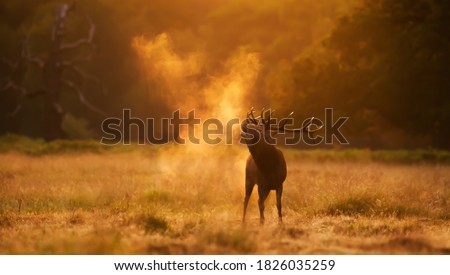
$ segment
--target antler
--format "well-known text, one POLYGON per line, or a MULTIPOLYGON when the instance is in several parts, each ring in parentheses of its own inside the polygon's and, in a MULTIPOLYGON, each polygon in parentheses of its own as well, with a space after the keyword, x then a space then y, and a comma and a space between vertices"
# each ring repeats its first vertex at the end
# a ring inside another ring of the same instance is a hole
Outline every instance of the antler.
POLYGON ((291 112, 287 117, 281 120, 280 119, 280 124, 278 130, 279 131, 284 131, 284 128, 287 122, 288 122, 288 118, 292 116, 294 113, 295 112, 291 112))
POLYGON ((264 106, 261 111, 261 113, 260 117, 259 117, 262 124, 265 125, 264 117, 264 113, 265 109, 264 106))
POLYGON ((255 118, 253 112, 254 114, 254 108, 252 107, 250 111, 247 114, 247 119, 248 119, 254 123, 254 124, 258 124, 257 120, 255 118))
POLYGON ((295 112, 292 112, 287 116, 285 118, 281 119, 278 126, 274 125, 270 125, 271 114, 274 112, 272 111, 269 115, 269 120, 263 124, 271 131, 277 133, 286 133, 284 132, 293 133, 314 132, 319 130, 323 127, 322 126, 312 129, 311 127, 313 124, 315 117, 311 117, 303 126, 302 128, 288 129, 285 128, 286 125, 290 118, 294 113, 295 112))
POLYGON ((280 120, 279 125, 271 125, 272 114, 275 110, 270 109, 266 110, 263 108, 261 112, 261 115, 255 118, 254 114, 254 110, 253 106, 247 114, 247 119, 255 125, 252 126, 262 130, 270 131, 274 133, 293 133, 314 132, 320 130, 322 126, 312 129, 311 127, 313 124, 315 117, 311 117, 301 128, 290 129, 286 129, 285 127, 290 118, 295 112, 292 112, 286 117, 280 120), (264 119, 264 114, 269 111, 268 117, 264 119))
POLYGON ((323 127, 322 126, 318 127, 315 129, 311 129, 312 124, 315 118, 316 117, 311 117, 303 126, 302 128, 288 129, 285 128, 285 126, 287 122, 287 118, 293 114, 293 112, 291 112, 289 116, 282 120, 278 129, 277 128, 277 132, 299 133, 303 133, 314 132, 319 130, 323 127))
POLYGON ((271 109, 265 110, 265 108, 262 108, 261 114, 260 117, 259 117, 262 124, 264 126, 268 128, 270 127, 271 119, 271 115, 276 111, 271 109), (264 114, 268 111, 269 111, 268 118, 266 119, 264 118, 264 114))

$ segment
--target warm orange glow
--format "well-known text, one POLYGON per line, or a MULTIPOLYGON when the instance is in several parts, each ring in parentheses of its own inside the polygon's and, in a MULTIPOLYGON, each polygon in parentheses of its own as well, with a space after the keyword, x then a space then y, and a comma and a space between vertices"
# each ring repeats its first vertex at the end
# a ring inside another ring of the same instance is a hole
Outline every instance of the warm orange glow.
POLYGON ((163 33, 150 40, 140 36, 133 39, 133 47, 137 52, 142 62, 148 80, 154 82, 159 86, 157 90, 167 106, 174 110, 180 109, 185 112, 195 109, 197 115, 203 119, 216 118, 222 121, 224 125, 232 118, 239 118, 248 106, 244 106, 246 97, 257 79, 260 68, 259 56, 255 53, 249 53, 243 50, 224 61, 224 67, 220 75, 209 75, 206 69, 207 54, 199 51, 189 53, 184 56, 176 53, 171 40, 168 34, 163 33))

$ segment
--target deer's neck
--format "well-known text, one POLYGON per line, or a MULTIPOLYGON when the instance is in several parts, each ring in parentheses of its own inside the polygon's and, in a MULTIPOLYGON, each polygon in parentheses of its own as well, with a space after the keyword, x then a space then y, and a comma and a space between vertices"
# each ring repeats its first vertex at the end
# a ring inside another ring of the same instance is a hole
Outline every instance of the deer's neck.
POLYGON ((274 162, 278 157, 278 151, 274 145, 272 145, 262 142, 252 145, 248 146, 250 153, 255 161, 256 165, 260 167, 267 165, 273 164, 273 160, 274 162))
POLYGON ((265 144, 258 144, 249 146, 249 150, 256 165, 259 172, 267 182, 273 185, 277 185, 283 183, 287 175, 286 163, 283 155, 281 151, 276 148, 275 146, 264 143, 265 144))

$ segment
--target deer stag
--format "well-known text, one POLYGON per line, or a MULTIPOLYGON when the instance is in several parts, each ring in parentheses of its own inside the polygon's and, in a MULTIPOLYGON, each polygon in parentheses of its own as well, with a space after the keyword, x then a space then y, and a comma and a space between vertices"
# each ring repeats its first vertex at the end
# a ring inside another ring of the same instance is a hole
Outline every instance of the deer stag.
POLYGON ((281 200, 283 189, 283 184, 287 175, 286 162, 283 154, 280 150, 276 148, 273 136, 279 133, 289 132, 294 133, 311 132, 319 130, 321 128, 309 129, 314 118, 309 119, 302 128, 296 129, 285 129, 285 126, 293 112, 287 117, 281 120, 278 126, 271 124, 271 117, 272 111, 269 111, 268 119, 264 119, 264 108, 259 117, 255 118, 253 108, 247 114, 247 118, 241 123, 241 138, 248 147, 250 154, 246 163, 245 188, 245 194, 243 216, 243 222, 245 222, 246 212, 249 200, 255 184, 258 184, 258 192, 259 198, 258 202, 260 213, 260 223, 264 224, 264 203, 271 190, 276 190, 276 203, 280 222, 282 222, 282 209, 281 200))

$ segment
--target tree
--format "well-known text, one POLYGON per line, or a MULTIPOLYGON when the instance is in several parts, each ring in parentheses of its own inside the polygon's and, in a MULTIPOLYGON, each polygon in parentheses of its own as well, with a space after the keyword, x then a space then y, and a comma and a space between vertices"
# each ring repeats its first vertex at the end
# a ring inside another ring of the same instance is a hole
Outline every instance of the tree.
POLYGON ((311 109, 326 105, 332 106, 352 117, 355 140, 369 138, 372 145, 385 146, 388 141, 393 146, 422 146, 449 147, 450 97, 448 92, 450 85, 447 68, 450 60, 450 33, 449 24, 450 6, 449 1, 437 0, 367 0, 350 14, 340 20, 331 34, 324 42, 323 53, 319 58, 310 56, 297 62, 293 70, 296 87, 302 93, 296 100, 299 106, 304 102, 313 103, 311 109), (396 132, 396 140, 391 136, 387 138, 392 132, 396 132))
POLYGON ((80 56, 68 59, 66 53, 74 50, 86 45, 93 46, 93 41, 96 31, 96 27, 89 16, 85 15, 90 27, 87 37, 82 38, 70 43, 63 42, 66 34, 66 23, 69 12, 74 10, 76 2, 69 4, 58 4, 55 18, 52 29, 50 47, 45 57, 33 54, 30 49, 28 36, 24 38, 21 44, 20 55, 15 61, 5 58, 2 59, 3 63, 9 67, 9 73, 3 80, 4 84, 0 91, 13 90, 20 93, 19 99, 15 108, 11 115, 16 115, 21 109, 25 99, 40 96, 42 96, 44 104, 44 132, 46 140, 52 140, 66 137, 66 134, 62 128, 62 123, 66 112, 61 103, 61 93, 70 89, 76 93, 80 102, 91 110, 99 114, 103 114, 103 112, 87 101, 82 88, 73 81, 63 76, 64 71, 70 70, 80 78, 83 84, 87 81, 95 82, 104 93, 106 91, 99 79, 85 72, 80 68, 79 63, 90 60, 89 56, 80 56), (31 91, 23 85, 20 84, 20 76, 28 64, 34 64, 40 70, 42 77, 42 87, 31 91))

